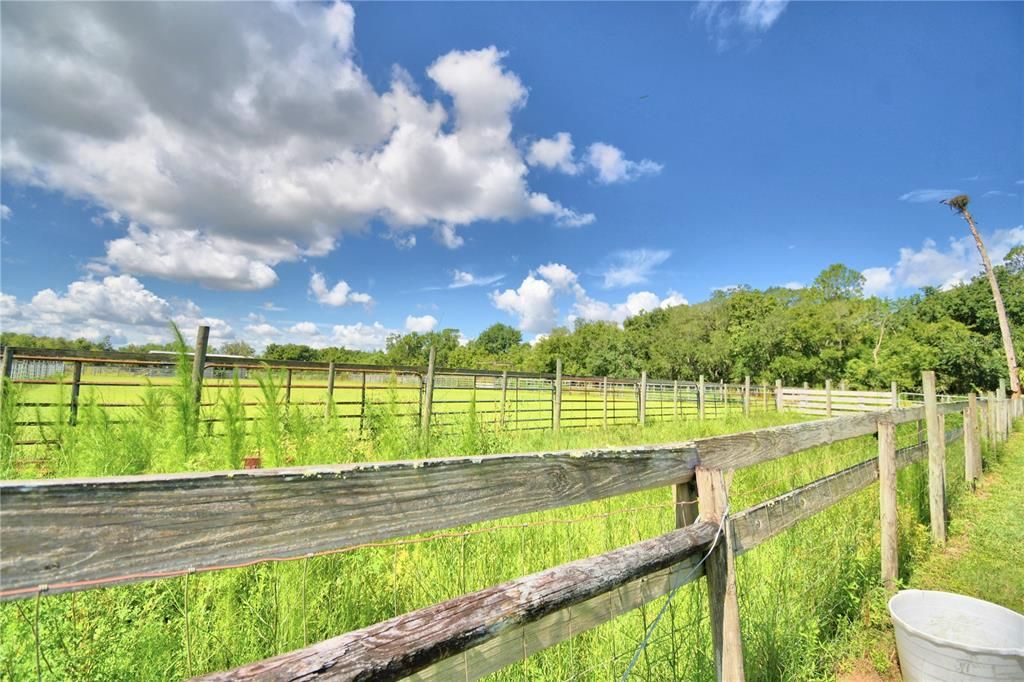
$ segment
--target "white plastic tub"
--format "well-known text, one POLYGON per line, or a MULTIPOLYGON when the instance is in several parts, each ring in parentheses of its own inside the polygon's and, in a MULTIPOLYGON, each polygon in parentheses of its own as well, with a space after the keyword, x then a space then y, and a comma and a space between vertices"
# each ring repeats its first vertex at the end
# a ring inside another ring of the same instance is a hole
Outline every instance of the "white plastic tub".
POLYGON ((941 682, 993 680, 1024 682, 1024 615, 985 601, 961 595, 935 591, 903 590, 889 600, 889 609, 894 626, 899 660, 904 679, 908 682, 941 682))

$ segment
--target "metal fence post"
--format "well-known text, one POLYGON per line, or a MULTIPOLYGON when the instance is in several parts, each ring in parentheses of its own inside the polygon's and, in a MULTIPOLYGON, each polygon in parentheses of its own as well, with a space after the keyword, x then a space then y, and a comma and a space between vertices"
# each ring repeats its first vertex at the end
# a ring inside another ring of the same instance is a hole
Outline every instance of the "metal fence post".
POLYGON ((76 425, 77 421, 81 383, 82 365, 82 361, 75 361, 73 365, 73 369, 71 389, 70 406, 69 422, 72 426, 76 425))
POLYGON ((334 397, 335 375, 336 371, 334 362, 330 362, 328 367, 327 388, 327 392, 325 410, 325 417, 329 417, 332 416, 334 409, 334 397))
POLYGON ((562 387, 562 361, 559 357, 556 361, 556 375, 554 383, 554 390, 552 406, 552 413, 553 429, 556 434, 560 432, 562 387))
POLYGON ((698 382, 698 418, 702 421, 705 417, 705 382, 704 375, 700 374, 698 382))
POLYGON ((202 396, 202 388, 209 337, 210 326, 200 325, 197 330, 195 350, 193 361, 192 382, 194 406, 194 410, 198 414, 200 409, 202 396))
POLYGON ((436 353, 435 349, 432 345, 429 350, 427 374, 424 380, 423 401, 423 405, 421 417, 421 435, 425 438, 429 438, 430 432, 433 392, 436 353))
POLYGON ((743 417, 749 417, 751 413, 751 407, 750 403, 751 397, 751 379, 749 375, 746 375, 744 380, 743 399, 743 417))
POLYGON ((501 378, 501 389, 500 398, 501 402, 500 409, 500 423, 503 428, 505 426, 506 414, 506 408, 507 386, 508 374, 507 370, 503 370, 501 378))
POLYGON ((647 386, 647 374, 646 370, 642 370, 639 389, 639 406, 638 423, 642 426, 646 425, 647 386))

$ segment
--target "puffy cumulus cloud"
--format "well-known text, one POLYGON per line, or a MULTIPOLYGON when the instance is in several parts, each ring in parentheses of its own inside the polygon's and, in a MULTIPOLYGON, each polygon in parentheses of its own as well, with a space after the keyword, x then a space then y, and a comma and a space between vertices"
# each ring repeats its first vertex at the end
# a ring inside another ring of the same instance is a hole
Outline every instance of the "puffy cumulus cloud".
POLYGON ((433 331, 438 324, 438 320, 430 314, 419 316, 408 315, 405 320, 405 329, 409 332, 425 333, 433 331))
MULTIPOLYGON (((270 264, 290 257, 284 253, 272 254, 272 248, 265 247, 254 249, 239 240, 207 236, 195 230, 167 230, 159 232, 147 231, 132 222, 126 236, 108 242, 105 262, 93 263, 99 267, 114 266, 126 272, 182 281, 195 281, 210 289, 247 290, 265 289, 276 284, 278 277, 270 264)), ((295 245, 283 244, 283 251, 287 252, 295 245)))
MULTIPOLYGON (((947 289, 967 281, 984 269, 981 258, 971 235, 958 238, 951 238, 944 249, 933 240, 925 240, 920 249, 905 247, 900 249, 898 262, 893 266, 871 267, 861 272, 866 281, 864 289, 866 295, 888 295, 904 289, 915 289, 929 286, 947 289)), ((1024 224, 1012 228, 999 230, 983 238, 992 263, 999 263, 1014 246, 1024 244, 1024 224)))
POLYGON ((47 188, 87 201, 144 227, 110 242, 106 260, 124 272, 201 281, 205 286, 248 289, 270 286, 275 264, 330 252, 344 233, 363 230, 374 217, 397 235, 419 227, 436 227, 447 246, 459 245, 455 230, 475 222, 547 217, 562 225, 581 225, 594 219, 528 187, 528 165, 512 140, 512 114, 526 103, 527 87, 503 64, 505 55, 495 47, 443 54, 426 71, 441 97, 433 101, 420 94, 412 75, 396 67, 389 85, 378 92, 355 60, 355 16, 348 4, 270 3, 253 5, 243 12, 226 3, 140 3, 115 7, 100 3, 26 4, 5 8, 2 30, 5 107, 0 149, 5 180, 47 188), (195 262, 174 255, 183 243, 211 252, 195 262), (140 256, 146 248, 157 254, 150 262, 140 256), (189 36, 189 40, 166 40, 167 35, 189 36))
POLYGON ((864 278, 863 293, 868 296, 881 296, 892 292, 894 287, 894 282, 892 268, 886 267, 872 267, 863 270, 861 273, 864 278))
POLYGON ((616 252, 612 257, 612 263, 603 274, 603 287, 612 288, 630 286, 647 282, 652 271, 667 260, 672 255, 670 250, 636 249, 616 252))
POLYGON ((388 328, 378 322, 366 324, 360 322, 352 325, 335 325, 332 330, 331 340, 333 344, 350 349, 371 351, 383 349, 389 336, 400 333, 396 330, 388 328))
POLYGON ((372 302, 372 298, 369 294, 352 291, 349 285, 344 280, 340 280, 332 287, 328 287, 326 278, 320 273, 314 271, 310 280, 309 291, 319 303, 336 307, 346 305, 350 303, 357 303, 367 305, 372 302))
POLYGON ((0 220, 9 220, 13 215, 13 211, 8 206, 4 204, 0 204, 0 220))
POLYGON ((231 326, 222 319, 204 316, 197 305, 189 300, 169 301, 148 290, 141 282, 129 275, 111 275, 100 279, 89 278, 71 282, 62 293, 49 288, 37 292, 27 303, 21 304, 12 296, 0 293, 0 309, 4 330, 10 331, 96 340, 109 336, 116 343, 167 341, 170 335, 169 324, 173 321, 189 339, 199 325, 210 326, 211 343, 217 344, 229 340, 233 334, 231 326))
POLYGON ((587 156, 587 161, 597 174, 597 179, 600 183, 609 184, 631 181, 645 175, 656 175, 663 169, 663 165, 647 159, 636 162, 626 159, 622 151, 613 145, 601 142, 597 142, 589 146, 587 156))
POLYGON ((491 297, 492 304, 498 309, 506 312, 518 318, 520 330, 532 333, 548 332, 556 324, 558 311, 555 305, 555 289, 549 282, 530 274, 522 282, 518 288, 492 292, 491 297))
POLYGON ((703 0, 698 3, 693 12, 693 18, 703 22, 709 38, 720 52, 738 44, 756 44, 759 36, 765 33, 776 23, 788 4, 788 0, 747 0, 740 2, 727 2, 720 0, 703 0))
POLYGON ((665 309, 682 305, 689 305, 688 300, 680 293, 671 289, 665 298, 660 302, 660 308, 665 309))
POLYGON ((526 159, 527 163, 532 166, 539 166, 551 170, 556 170, 569 175, 575 175, 579 172, 580 168, 574 160, 574 147, 571 136, 568 132, 559 132, 552 138, 542 138, 535 141, 530 145, 526 159))
POLYGON ((309 336, 315 335, 319 333, 318 327, 314 322, 305 321, 294 324, 289 330, 291 333, 309 336))
POLYGON ((608 321, 621 324, 627 319, 645 312, 689 303, 679 292, 670 291, 664 299, 650 291, 632 292, 622 303, 611 303, 591 298, 578 280, 578 275, 564 264, 549 263, 528 274, 519 288, 492 292, 491 299, 494 306, 519 318, 519 329, 542 336, 551 330, 557 323, 559 311, 556 300, 558 294, 571 294, 573 298, 572 312, 566 319, 570 325, 578 319, 589 321, 608 321))
POLYGON ((540 276, 551 284, 556 290, 565 291, 578 287, 578 275, 565 265, 557 263, 549 263, 538 268, 537 271, 540 276))

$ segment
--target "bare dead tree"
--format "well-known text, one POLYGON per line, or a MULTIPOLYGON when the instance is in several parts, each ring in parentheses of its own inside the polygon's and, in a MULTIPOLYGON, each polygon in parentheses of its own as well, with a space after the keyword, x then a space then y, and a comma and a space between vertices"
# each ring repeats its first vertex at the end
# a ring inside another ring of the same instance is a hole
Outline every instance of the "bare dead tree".
POLYGON ((995 273, 983 242, 972 215, 968 209, 969 199, 968 195, 958 195, 941 202, 959 214, 967 223, 980 253, 991 289, 996 308, 1005 353, 1007 359, 1011 389, 1013 394, 1019 396, 1021 392, 1018 366, 1009 323, 1003 300, 995 273))

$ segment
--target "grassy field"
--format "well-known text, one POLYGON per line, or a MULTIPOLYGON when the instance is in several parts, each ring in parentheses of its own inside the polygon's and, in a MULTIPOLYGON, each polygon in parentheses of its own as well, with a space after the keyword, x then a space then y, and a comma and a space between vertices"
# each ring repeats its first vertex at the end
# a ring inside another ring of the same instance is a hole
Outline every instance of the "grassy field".
MULTIPOLYGON (((674 520, 669 489, 658 489, 578 506, 519 517, 332 555, 14 603, 0 607, 0 670, 14 680, 40 675, 45 679, 173 679, 264 658, 476 589, 669 531, 674 520)), ((520 432, 492 428, 478 417, 471 402, 452 425, 425 445, 394 387, 366 409, 362 434, 324 417, 322 408, 282 407, 278 387, 261 384, 254 408, 241 387, 225 388, 215 409, 225 421, 213 436, 193 420, 184 379, 164 391, 161 400, 144 396, 129 419, 113 420, 107 410, 85 403, 78 427, 54 426, 55 444, 42 451, 49 474, 72 476, 226 468, 254 449, 262 454, 265 465, 368 461, 457 454, 461 455, 675 441, 798 420, 797 415, 768 413, 748 418, 733 415, 714 420, 679 419, 642 427, 520 432)), ((738 559, 740 605, 748 675, 751 680, 818 679, 830 676, 830 652, 858 618, 878 579, 877 489, 871 487, 738 559)), ((499 680, 618 679, 662 600, 657 601, 495 674, 499 680)), ((633 680, 714 679, 703 584, 681 588, 632 673, 633 680)), ((875 440, 868 437, 819 448, 739 472, 733 482, 732 505, 741 509, 875 455, 875 440)), ((909 571, 927 543, 924 475, 920 463, 900 473, 903 568, 909 571)), ((962 449, 956 445, 949 450, 950 482, 962 480, 962 449)), ((917 440, 912 424, 900 430, 901 445, 917 440)))
MULTIPOLYGON (((947 544, 930 552, 914 565, 904 584, 910 588, 960 593, 996 603, 1019 612, 1024 612, 1024 498, 1024 433, 1014 433, 1001 451, 990 451, 986 464, 987 471, 974 494, 960 495, 951 511, 950 535, 947 544)), ((836 670, 840 680, 899 680, 894 634, 886 609, 887 594, 878 588, 865 601, 865 618, 844 635, 836 670)))

